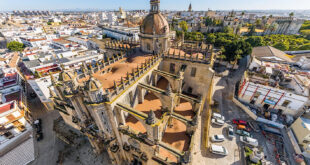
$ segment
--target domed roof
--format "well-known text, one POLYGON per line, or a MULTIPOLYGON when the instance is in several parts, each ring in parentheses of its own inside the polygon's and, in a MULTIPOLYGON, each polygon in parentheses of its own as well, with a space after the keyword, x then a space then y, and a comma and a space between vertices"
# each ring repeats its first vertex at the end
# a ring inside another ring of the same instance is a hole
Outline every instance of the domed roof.
POLYGON ((74 77, 72 73, 70 72, 65 72, 64 70, 60 72, 59 76, 58 81, 62 81, 66 82, 72 80, 74 77))
POLYGON ((145 18, 142 23, 141 28, 141 32, 142 34, 146 34, 153 35, 153 34, 160 35, 168 34, 169 32, 169 25, 165 17, 159 12, 160 13, 151 13, 145 17, 145 18))
POLYGON ((85 89, 85 90, 94 91, 101 89, 102 87, 101 83, 96 79, 92 77, 86 82, 85 89))

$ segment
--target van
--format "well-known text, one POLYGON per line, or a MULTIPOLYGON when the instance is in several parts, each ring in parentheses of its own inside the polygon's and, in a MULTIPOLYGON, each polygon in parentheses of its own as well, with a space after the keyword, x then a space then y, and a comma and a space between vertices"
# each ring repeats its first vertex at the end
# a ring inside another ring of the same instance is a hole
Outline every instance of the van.
POLYGON ((224 156, 228 155, 228 152, 226 148, 225 147, 212 144, 210 147, 210 152, 218 155, 223 155, 224 156))
POLYGON ((258 140, 253 138, 244 136, 240 136, 240 141, 246 144, 256 147, 258 146, 258 140))
POLYGON ((215 119, 225 120, 225 117, 218 113, 213 113, 212 117, 215 119))

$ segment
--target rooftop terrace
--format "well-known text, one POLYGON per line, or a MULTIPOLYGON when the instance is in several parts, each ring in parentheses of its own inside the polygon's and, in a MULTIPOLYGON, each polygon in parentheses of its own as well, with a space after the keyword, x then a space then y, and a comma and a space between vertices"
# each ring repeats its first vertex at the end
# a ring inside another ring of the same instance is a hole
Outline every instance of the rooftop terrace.
POLYGON ((167 126, 167 127, 163 136, 162 141, 181 151, 187 151, 189 148, 190 142, 190 138, 186 133, 186 124, 174 118, 173 117, 171 123, 172 127, 167 126))

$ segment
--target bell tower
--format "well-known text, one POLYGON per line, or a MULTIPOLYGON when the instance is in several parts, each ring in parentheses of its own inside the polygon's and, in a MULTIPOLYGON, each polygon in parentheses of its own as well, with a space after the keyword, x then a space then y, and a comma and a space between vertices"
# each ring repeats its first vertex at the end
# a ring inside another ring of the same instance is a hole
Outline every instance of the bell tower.
POLYGON ((150 13, 159 13, 160 11, 159 6, 160 8, 160 0, 150 0, 150 7, 151 5, 150 13))

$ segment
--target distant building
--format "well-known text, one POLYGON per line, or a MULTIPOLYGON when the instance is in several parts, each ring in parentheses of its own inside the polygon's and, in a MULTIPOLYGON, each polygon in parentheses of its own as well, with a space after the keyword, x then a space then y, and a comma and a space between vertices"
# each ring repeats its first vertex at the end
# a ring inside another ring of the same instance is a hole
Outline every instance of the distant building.
POLYGON ((139 27, 133 27, 115 26, 103 26, 102 28, 103 34, 107 35, 107 37, 116 38, 114 39, 123 40, 131 40, 138 41, 139 39, 139 35, 140 31, 139 27))
POLYGON ((188 10, 188 12, 192 12, 192 4, 190 3, 188 10))
POLYGON ((299 30, 301 27, 304 21, 305 20, 295 18, 293 17, 274 17, 268 19, 268 23, 270 24, 270 28, 266 29, 263 34, 265 35, 274 34, 282 34, 289 35, 298 34, 299 30))

